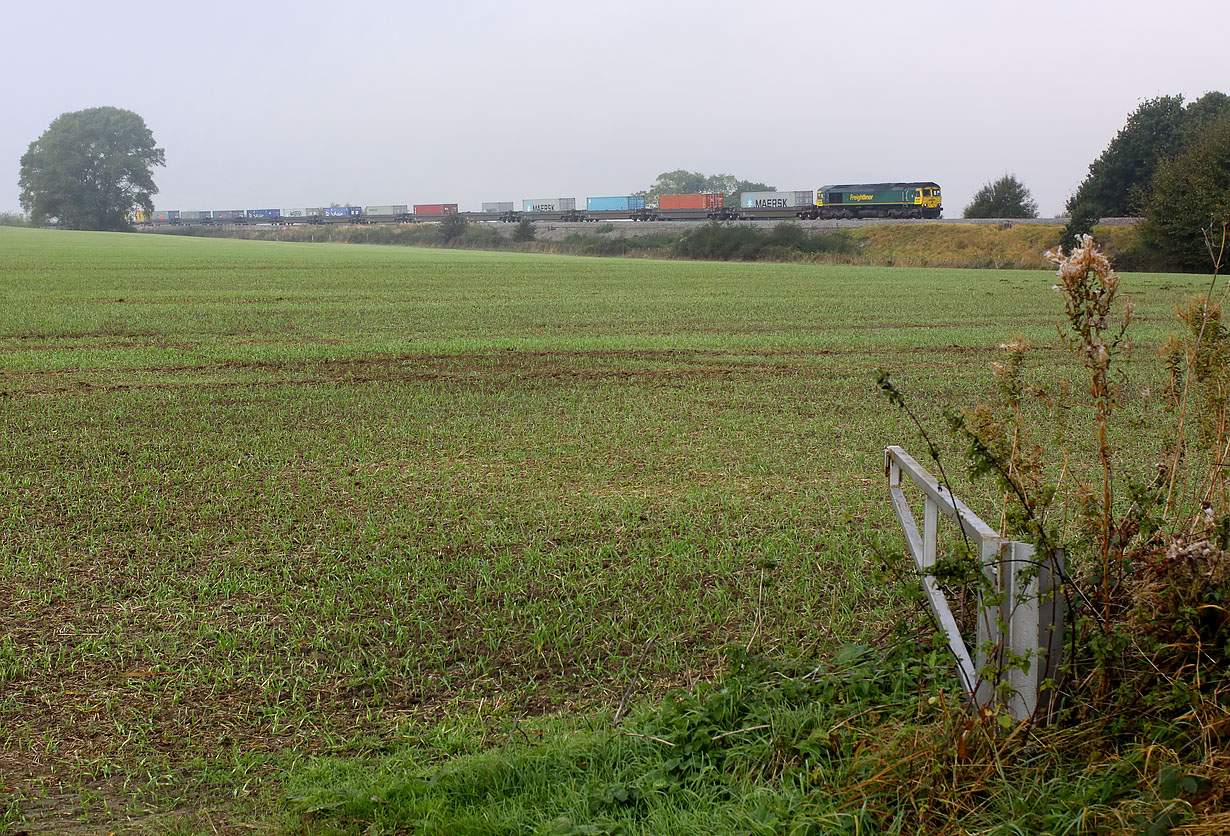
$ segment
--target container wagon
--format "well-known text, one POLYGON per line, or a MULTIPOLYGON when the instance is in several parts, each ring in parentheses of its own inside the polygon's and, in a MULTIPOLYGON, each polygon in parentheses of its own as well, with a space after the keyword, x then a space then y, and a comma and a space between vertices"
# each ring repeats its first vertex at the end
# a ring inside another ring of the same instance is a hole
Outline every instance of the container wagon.
POLYGON ((716 220, 723 220, 737 217, 737 213, 724 208, 724 195, 720 193, 690 193, 682 194, 660 195, 658 203, 658 210, 654 215, 654 219, 669 220, 695 220, 699 219, 716 220))
POLYGON ((300 222, 305 222, 314 223, 323 215, 323 208, 286 208, 281 210, 281 219, 285 222, 293 223, 300 222))
POLYGON ((740 217, 749 219, 760 218, 801 217, 815 208, 815 192, 808 190, 797 190, 793 191, 761 191, 740 193, 739 212, 740 217))
POLYGON ((555 198, 533 199, 523 200, 522 205, 523 212, 538 220, 581 221, 586 219, 585 213, 576 210, 576 198, 555 198))
POLYGON ((361 221, 363 213, 363 207, 359 206, 351 206, 332 207, 326 207, 322 209, 322 213, 319 221, 326 223, 343 223, 361 221))
POLYGON ((501 222, 518 222, 522 216, 515 203, 511 201, 505 202, 482 202, 482 216, 479 220, 489 220, 493 218, 501 222))
POLYGON ((646 206, 646 198, 642 195, 629 195, 625 196, 616 196, 594 197, 587 198, 586 207, 589 214, 588 220, 596 221, 610 219, 648 220, 652 213, 646 206))
POLYGON ((409 209, 409 205, 403 204, 395 204, 391 205, 378 205, 366 206, 364 212, 364 221, 370 223, 399 223, 406 222, 412 219, 409 209))
POLYGON ((417 218, 424 216, 430 218, 438 217, 446 215, 453 215, 458 213, 458 204, 416 204, 413 208, 413 215, 417 218))

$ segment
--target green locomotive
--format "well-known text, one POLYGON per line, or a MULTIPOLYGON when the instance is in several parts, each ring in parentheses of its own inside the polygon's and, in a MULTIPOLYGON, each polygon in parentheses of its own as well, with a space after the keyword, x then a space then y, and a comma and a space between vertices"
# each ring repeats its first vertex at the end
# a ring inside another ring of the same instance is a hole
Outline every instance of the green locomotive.
POLYGON ((937 219, 942 215, 941 190, 938 184, 933 182, 910 182, 906 183, 851 184, 821 186, 817 192, 816 204, 798 216, 813 219, 898 218, 920 218, 937 219))

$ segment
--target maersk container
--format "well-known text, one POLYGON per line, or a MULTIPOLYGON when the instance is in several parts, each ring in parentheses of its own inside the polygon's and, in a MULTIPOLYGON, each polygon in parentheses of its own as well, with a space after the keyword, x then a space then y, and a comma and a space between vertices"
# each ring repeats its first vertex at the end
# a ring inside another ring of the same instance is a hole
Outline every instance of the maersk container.
POLYGON ((482 213, 502 213, 514 211, 514 202, 486 202, 482 203, 482 213))
POLYGON ((282 218, 295 218, 318 217, 322 215, 323 209, 319 208, 285 208, 280 210, 282 218))
POLYGON ((369 216, 392 216, 408 214, 408 205, 381 205, 377 206, 367 206, 364 213, 369 216))
POLYGON ((324 209, 324 217, 356 217, 362 215, 363 211, 362 206, 343 206, 341 207, 328 207, 324 209))
POLYGON ((759 191, 755 192, 742 192, 740 198, 740 207, 747 209, 763 209, 796 208, 814 205, 814 193, 810 191, 759 191))
POLYGON ((724 196, 720 193, 693 193, 685 194, 660 195, 659 200, 659 208, 664 210, 675 209, 721 209, 724 204, 724 196))
POLYGON ((246 210, 246 216, 249 218, 281 218, 281 213, 280 209, 255 209, 253 210, 246 210))
POLYGON ((627 211, 645 209, 645 196, 609 196, 607 197, 593 197, 587 198, 587 211, 627 211))
POLYGON ((165 210, 159 211, 155 210, 152 215, 152 219, 157 222, 161 222, 172 221, 180 219, 180 211, 176 210, 165 210))
POLYGON ((458 204, 415 204, 414 209, 414 215, 449 215, 458 213, 458 204))
POLYGON ((568 212, 576 210, 576 198, 551 198, 547 199, 523 200, 523 211, 528 213, 557 212, 568 212))
POLYGON ((245 216, 245 210, 215 210, 212 214, 212 218, 216 220, 228 220, 243 219, 245 216))

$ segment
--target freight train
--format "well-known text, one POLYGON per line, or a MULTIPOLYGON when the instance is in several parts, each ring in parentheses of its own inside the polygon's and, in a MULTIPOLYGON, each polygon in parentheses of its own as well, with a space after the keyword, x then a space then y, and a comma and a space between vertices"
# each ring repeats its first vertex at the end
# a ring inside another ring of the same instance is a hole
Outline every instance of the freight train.
POLYGON ((202 225, 403 223, 441 220, 448 215, 460 215, 472 221, 516 222, 522 219, 573 222, 625 220, 640 221, 677 220, 704 220, 715 221, 787 218, 812 219, 895 218, 938 219, 942 214, 941 189, 935 182, 919 182, 828 185, 815 190, 742 192, 738 207, 726 207, 721 193, 662 194, 654 207, 641 195, 589 197, 582 210, 574 198, 523 199, 519 207, 512 202, 483 202, 481 212, 460 212, 457 204, 429 204, 233 210, 164 210, 132 213, 132 223, 143 226, 202 225))

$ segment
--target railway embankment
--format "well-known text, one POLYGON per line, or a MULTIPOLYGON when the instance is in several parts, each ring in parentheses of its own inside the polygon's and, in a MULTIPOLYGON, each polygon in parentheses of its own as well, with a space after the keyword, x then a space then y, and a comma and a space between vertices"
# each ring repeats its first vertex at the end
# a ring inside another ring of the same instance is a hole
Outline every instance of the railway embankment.
MULTIPOLYGON (((746 228, 770 231, 783 222, 792 224, 808 232, 823 231, 888 228, 896 230, 914 227, 929 229, 941 227, 1010 229, 1019 226, 1065 228, 1068 218, 1034 218, 1030 219, 961 219, 915 220, 860 219, 844 220, 784 220, 776 219, 729 221, 723 224, 737 228, 746 228)), ((667 233, 682 234, 695 229, 704 222, 686 221, 628 222, 614 223, 570 222, 544 222, 536 225, 536 240, 563 240, 572 235, 600 234, 621 237, 639 237, 667 233)), ((1105 218, 1098 223, 1101 227, 1132 227, 1139 223, 1139 218, 1105 218)), ((516 226, 509 224, 490 224, 508 236, 516 226)))
MULTIPOLYGON (((375 244, 540 252, 577 255, 714 260, 804 262, 896 266, 1013 269, 1048 269, 1045 253, 1062 243, 1066 219, 1006 219, 998 221, 823 220, 809 221, 752 220, 718 224, 684 221, 580 223, 546 221, 533 224, 531 241, 517 240, 517 224, 471 223, 448 238, 439 224, 362 225, 230 226, 161 228, 157 232, 263 240, 375 244)), ((1147 269, 1134 219, 1105 219, 1093 233, 1122 269, 1147 269)))

